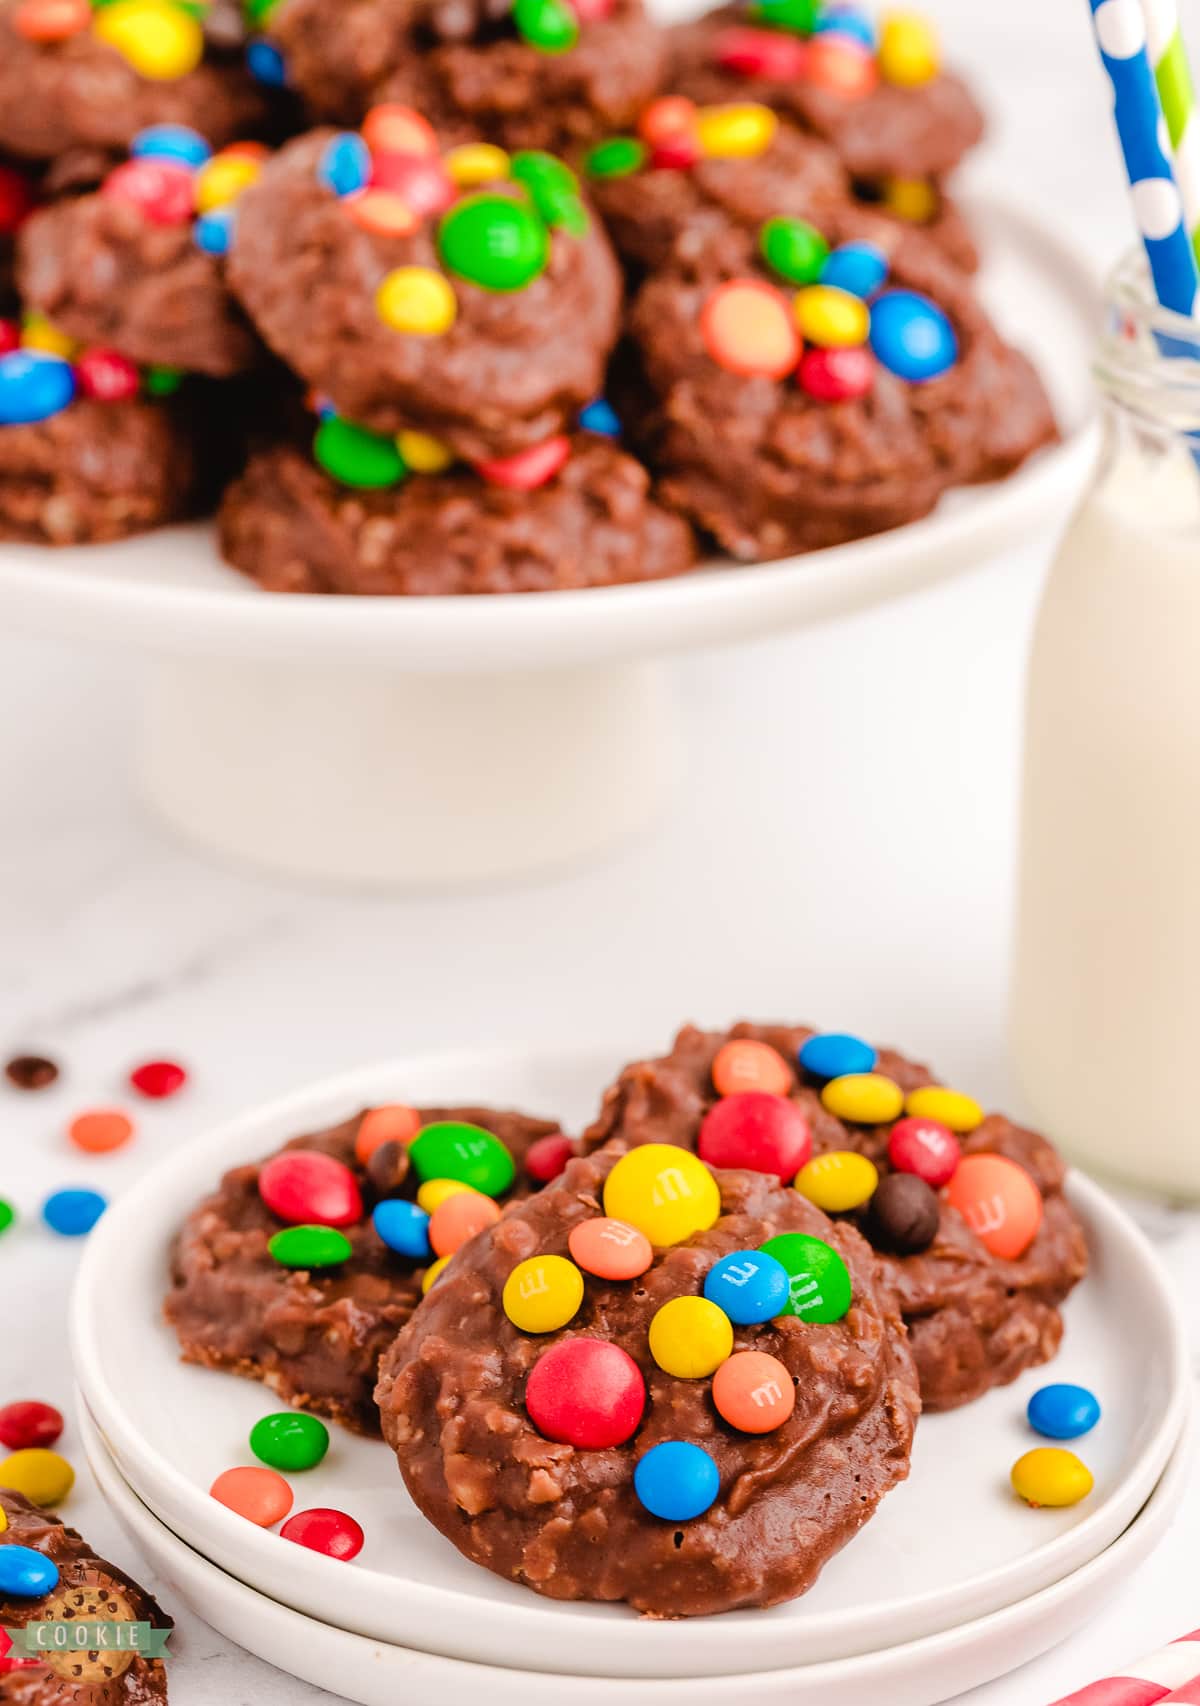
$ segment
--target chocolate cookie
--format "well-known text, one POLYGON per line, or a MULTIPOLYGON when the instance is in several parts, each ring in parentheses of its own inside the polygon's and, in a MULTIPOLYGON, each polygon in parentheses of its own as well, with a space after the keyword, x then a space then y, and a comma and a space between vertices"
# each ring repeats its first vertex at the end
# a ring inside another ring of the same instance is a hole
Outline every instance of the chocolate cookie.
POLYGON ((52 204, 24 223, 18 244, 17 273, 22 300, 79 343, 113 348, 138 364, 171 366, 223 378, 251 367, 260 345, 225 284, 223 257, 230 241, 236 198, 261 169, 259 145, 243 144, 214 155, 198 132, 165 134, 151 129, 133 140, 134 157, 109 174, 97 192, 52 204))
MULTIPOLYGON (((154 1630, 171 1629, 172 1623, 153 1598, 124 1572, 95 1555, 81 1536, 48 1512, 35 1506, 19 1494, 0 1488, 0 1508, 8 1524, 0 1534, 0 1549, 14 1545, 40 1555, 40 1563, 31 1560, 42 1590, 32 1595, 0 1595, 0 1645, 3 1628, 22 1628, 33 1622, 95 1621, 148 1624, 154 1630)), ((131 1650, 67 1650, 48 1653, 45 1660, 28 1658, 18 1652, 0 1660, 0 1700, 7 1706, 62 1706, 70 1700, 103 1706, 148 1706, 168 1700, 165 1662, 131 1650)))
POLYGON ((676 1617, 779 1603, 808 1589, 826 1562, 868 1519, 885 1493, 906 1476, 918 1401, 911 1357, 892 1293, 860 1235, 763 1175, 675 1165, 668 1150, 625 1153, 618 1144, 568 1165, 564 1175, 473 1242, 435 1286, 383 1360, 377 1397, 387 1438, 418 1508, 470 1559, 552 1598, 627 1602, 642 1613, 676 1617), (766 1244, 778 1253, 763 1265, 780 1280, 780 1295, 739 1325, 703 1296, 716 1263, 740 1268, 766 1244))
MULTIPOLYGON (((324 1267, 300 1268, 286 1265, 271 1254, 271 1240, 294 1218, 319 1220, 319 1214, 282 1217, 264 1200, 261 1177, 274 1156, 227 1171, 215 1193, 192 1212, 176 1240, 165 1313, 178 1335, 185 1360, 259 1379, 286 1402, 330 1417, 361 1433, 379 1433, 373 1393, 379 1358, 413 1312, 431 1259, 423 1215, 414 1214, 416 1255, 405 1254, 383 1242, 369 1211, 382 1200, 415 1196, 421 1174, 409 1164, 409 1139, 391 1139, 371 1150, 372 1121, 377 1135, 381 1113, 368 1111, 332 1128, 293 1140, 277 1154, 331 1157, 357 1218, 338 1224, 351 1249, 345 1259, 324 1267)), ((464 1121, 497 1137, 516 1167, 504 1195, 518 1197, 538 1184, 524 1164, 531 1144, 558 1131, 553 1123, 515 1114, 468 1108, 423 1110, 408 1122, 412 1132, 439 1121, 464 1121)))
POLYGON ((1032 365, 1000 338, 962 276, 920 235, 853 208, 827 218, 821 231, 795 219, 770 219, 755 233, 715 229, 693 264, 680 262, 647 281, 634 301, 628 327, 639 358, 622 403, 664 497, 740 559, 761 560, 846 541, 901 524, 927 513, 950 486, 1002 477, 1058 435, 1050 405, 1032 365))
POLYGON ((267 115, 264 97, 242 63, 206 51, 203 30, 194 8, 172 0, 122 0, 94 5, 87 0, 0 0, 0 149, 23 158, 49 161, 78 149, 122 153, 137 133, 151 125, 177 122, 194 128, 217 146, 258 130, 267 115))
POLYGON ((288 81, 319 119, 355 124, 377 102, 399 102, 422 110, 446 137, 483 137, 511 148, 557 150, 625 125, 658 87, 665 61, 665 36, 648 18, 640 0, 451 0, 285 0, 259 7, 261 25, 282 56, 288 81))
MULTIPOLYGON (((780 1097, 800 1114, 798 1148, 780 1162, 790 1178, 808 1152, 805 1128, 816 1156, 852 1152, 868 1158, 884 1182, 909 1178, 914 1161, 922 1169, 900 1193, 888 1188, 878 1205, 856 1204, 853 1216, 879 1249, 888 1276, 898 1290, 918 1369, 924 1408, 942 1411, 969 1402, 1056 1354, 1064 1328, 1058 1306, 1087 1270, 1087 1252, 1081 1225, 1063 1194, 1064 1164, 1047 1140, 957 1096, 958 1142, 942 1121, 920 1112, 902 1123, 902 1101, 935 1081, 928 1070, 898 1054, 850 1039, 833 1039, 847 1072, 874 1074, 894 1088, 881 1093, 895 1104, 878 1124, 840 1116, 825 1104, 842 1105, 823 1074, 799 1065, 800 1050, 819 1035, 806 1027, 739 1023, 723 1033, 684 1027, 667 1056, 629 1065, 605 1095, 601 1113, 584 1137, 584 1145, 669 1143, 696 1150, 706 1118, 719 1106, 727 1107, 728 1127, 709 1126, 702 1148, 724 1144, 736 1155, 753 1139, 750 1121, 779 1120, 771 1105, 780 1097), (966 1203, 968 1218, 934 1189, 957 1169, 959 1150, 964 1157, 996 1156, 1014 1164, 1041 1202, 1037 1230, 1016 1255, 999 1256, 990 1245, 1014 1248, 966 1203), (729 1102, 738 1087, 738 1070, 721 1051, 731 1042, 758 1044, 752 1069, 742 1066, 747 1090, 769 1085, 767 1102, 757 1109, 729 1102), (921 1155, 940 1149, 942 1165, 927 1165, 921 1155), (714 1088, 714 1069, 727 1094, 714 1088)), ((775 1134, 760 1154, 771 1160, 781 1153, 775 1134)))
POLYGON ((329 476, 302 451, 286 445, 257 454, 226 494, 219 513, 220 545, 225 559, 271 591, 438 595, 546 591, 655 579, 684 572, 694 564, 694 544, 687 524, 652 501, 645 469, 605 439, 580 434, 560 441, 565 460, 551 479, 530 491, 497 485, 466 469, 416 475, 392 490, 350 489, 329 476))
MULTIPOLYGON (((606 359, 617 337, 621 289, 619 271, 604 233, 585 207, 567 168, 547 154, 517 156, 510 177, 472 182, 481 156, 440 158, 432 133, 420 118, 376 109, 361 133, 314 132, 284 147, 241 198, 229 282, 269 345, 345 417, 375 431, 393 433, 410 427, 433 435, 470 461, 512 455, 555 434, 602 389, 606 359)), ((507 169, 490 151, 482 157, 484 174, 507 169)))
MULTIPOLYGON (((735 106, 697 106, 685 97, 670 94, 656 99, 639 116, 636 135, 611 136, 585 152, 581 165, 585 182, 623 260, 641 269, 662 269, 676 253, 684 263, 700 258, 712 236, 715 221, 754 231, 773 216, 800 218, 819 225, 855 200, 855 187, 832 145, 783 121, 767 106, 746 101, 735 106)), ((908 222, 923 225, 932 241, 965 271, 977 265, 977 254, 963 218, 952 205, 935 198, 908 222)), ((879 203, 881 216, 894 217, 879 203)))

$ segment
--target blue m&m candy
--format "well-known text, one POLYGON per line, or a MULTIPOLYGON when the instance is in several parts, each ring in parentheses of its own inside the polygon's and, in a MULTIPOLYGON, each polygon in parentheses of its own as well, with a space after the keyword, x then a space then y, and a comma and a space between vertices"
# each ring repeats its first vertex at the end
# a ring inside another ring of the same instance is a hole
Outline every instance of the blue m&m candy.
POLYGON ((414 1261, 428 1260, 432 1255, 429 1233, 430 1215, 415 1204, 401 1199, 387 1199, 377 1204, 372 1217, 375 1231, 388 1248, 414 1261))
POLYGON ((225 206, 208 212, 195 221, 193 234, 198 247, 206 253, 218 256, 226 255, 232 245, 234 226, 234 210, 232 206, 225 206))
POLYGON ((858 241, 840 245, 825 260, 820 275, 820 284, 840 289, 865 300, 875 295, 884 284, 888 271, 887 257, 877 245, 867 241, 858 241))
POLYGON ((837 35, 857 42, 872 51, 875 46, 875 32, 871 21, 862 13, 848 6, 834 6, 826 9, 816 23, 813 34, 837 35))
POLYGON ((719 1307, 737 1325, 747 1325, 765 1322, 783 1313, 789 1301, 789 1274, 780 1262, 762 1251, 744 1250, 725 1256, 710 1269, 704 1284, 704 1297, 719 1307))
POLYGON ((246 49, 246 62, 251 75, 259 82, 270 87, 286 87, 287 75, 284 58, 275 44, 265 39, 251 40, 246 49))
POLYGON ((641 1504, 653 1515, 667 1521, 680 1522, 700 1516, 713 1504, 719 1491, 719 1473, 715 1461, 707 1451, 691 1442, 667 1441, 652 1447, 637 1463, 634 1474, 634 1487, 641 1504))
POLYGON ((618 438, 621 433, 621 423, 614 409, 604 398, 597 398, 581 410, 578 419, 578 424, 582 430, 607 437, 618 438))
POLYGON ((876 1064, 877 1052, 869 1044, 850 1034, 827 1033, 814 1036, 804 1043, 798 1053, 799 1065, 804 1072, 817 1079, 832 1079, 848 1075, 871 1072, 876 1064))
POLYGON ((902 379, 915 383, 933 380, 946 372, 956 363, 958 352, 957 336, 947 316, 936 304, 919 293, 907 290, 891 290, 878 297, 872 307, 869 338, 872 350, 882 365, 902 379))
POLYGON ((318 178, 339 197, 349 196, 366 187, 372 171, 371 155, 363 139, 357 133, 345 132, 336 136, 328 143, 321 156, 318 166, 318 178))
POLYGON ((1044 1386, 1034 1394, 1027 1407, 1027 1419, 1032 1429, 1048 1438, 1063 1440, 1078 1438, 1090 1431, 1100 1419, 1101 1407, 1094 1394, 1087 1389, 1077 1385, 1061 1383, 1044 1386))
POLYGON ((72 366, 61 358, 36 349, 18 349, 0 358, 0 426, 28 424, 46 419, 66 408, 74 396, 76 383, 72 366))
POLYGON ((42 1216, 47 1226, 59 1235, 73 1237, 82 1236, 91 1231, 107 1206, 107 1200, 97 1191, 80 1188, 68 1188, 53 1193, 43 1203, 42 1216))
POLYGON ((203 165, 212 155, 212 147, 201 134, 185 124, 165 123, 147 127, 134 136, 129 152, 135 157, 167 161, 194 168, 203 165))
POLYGON ((0 1544, 0 1598, 8 1596, 23 1598, 41 1597, 53 1590, 59 1583, 59 1570, 54 1561, 35 1549, 17 1544, 0 1544))

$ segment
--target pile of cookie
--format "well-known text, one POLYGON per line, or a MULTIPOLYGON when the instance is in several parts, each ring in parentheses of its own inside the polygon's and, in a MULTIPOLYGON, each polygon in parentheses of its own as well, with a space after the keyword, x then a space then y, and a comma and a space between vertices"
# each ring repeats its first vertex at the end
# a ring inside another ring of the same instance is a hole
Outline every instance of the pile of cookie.
POLYGON ((166 1308, 187 1360, 257 1378, 292 1405, 387 1439, 415 1505, 472 1561, 552 1598, 624 1601, 643 1613, 675 1617, 779 1603, 803 1592, 906 1474, 920 1410, 955 1410, 1055 1355, 1064 1329, 1059 1307, 1088 1267, 1083 1228, 1063 1192, 1064 1166, 1049 1143, 938 1081, 924 1066, 850 1035, 743 1022, 722 1033, 683 1028, 667 1056, 630 1063, 603 1094, 595 1121, 575 1140, 549 1120, 479 1108, 377 1107, 229 1171, 178 1232, 166 1308))
POLYGON ((1004 476, 1056 436, 1053 414, 1036 372, 993 328, 974 291, 975 246, 945 182, 983 128, 978 109, 919 16, 897 13, 877 25, 850 0, 742 0, 674 30, 657 27, 638 0, 516 0, 498 7, 443 0, 222 0, 0 0, 0 540, 93 544, 216 510, 223 557, 269 590, 379 594, 495 593, 609 585, 683 574, 714 547, 756 561, 856 538, 926 514, 949 487, 1004 476))

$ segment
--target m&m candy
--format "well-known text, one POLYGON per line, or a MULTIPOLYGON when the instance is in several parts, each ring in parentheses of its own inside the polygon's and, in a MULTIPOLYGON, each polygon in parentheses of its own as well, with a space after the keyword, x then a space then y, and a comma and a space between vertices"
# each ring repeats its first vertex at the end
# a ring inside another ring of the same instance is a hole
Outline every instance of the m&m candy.
POLYGON ((409 1142, 420 1130, 420 1117, 417 1110, 407 1105, 385 1104, 368 1110, 362 1118, 355 1136, 355 1158, 361 1166, 366 1166, 377 1149, 388 1141, 409 1142))
POLYGON ((60 1069, 54 1061, 46 1057, 29 1054, 22 1054, 9 1059, 4 1066, 4 1076, 11 1087, 26 1092, 35 1092, 48 1088, 56 1082, 60 1075, 60 1069))
POLYGON ((599 1216, 582 1221, 571 1229, 568 1240, 570 1254, 581 1270, 612 1282, 636 1279, 649 1269, 653 1260, 652 1246, 643 1232, 623 1221, 604 1216, 599 1216))
POLYGON ((15 1211, 10 1203, 6 1199, 0 1198, 0 1234, 4 1233, 13 1224, 16 1217, 15 1211))
POLYGON ((866 1125, 879 1125, 897 1119, 904 1105, 904 1095, 899 1085, 885 1075, 871 1072, 852 1074, 836 1078, 827 1083, 821 1091, 821 1100, 827 1111, 848 1122, 866 1125))
POLYGON ((464 1183, 489 1196, 497 1196, 509 1189, 516 1174, 512 1154, 499 1139, 481 1127, 461 1121, 444 1121, 426 1125, 410 1145, 410 1159, 421 1180, 448 1179, 464 1183))
POLYGON ((389 155, 435 156, 438 152, 438 141, 432 126, 416 109, 399 103, 381 103, 368 110, 361 127, 361 136, 372 154, 389 155))
POLYGON ((936 35, 926 18, 912 12, 893 12, 884 19, 880 35, 877 58, 880 72, 885 80, 896 85, 910 87, 928 82, 938 74, 940 57, 936 35))
POLYGON ((713 1457, 700 1446, 684 1441, 666 1441, 654 1446, 639 1459, 634 1471, 634 1490, 642 1506, 653 1515, 667 1521, 680 1522, 695 1519, 709 1509, 718 1496, 720 1484, 719 1472, 713 1457))
POLYGON ((786 1421, 794 1409, 796 1388, 786 1366, 777 1358, 767 1353, 742 1350, 732 1355, 717 1370, 713 1379, 713 1402, 722 1418, 740 1431, 754 1434, 770 1432, 786 1421))
POLYGON ((282 88, 287 86, 288 78, 286 63, 278 47, 272 42, 264 38, 255 38, 247 43, 245 56, 247 68, 255 79, 267 87, 282 88))
POLYGON ((430 1215, 416 1204, 400 1199, 388 1199, 376 1205, 372 1218, 375 1231, 387 1247, 413 1261, 427 1261, 432 1253, 429 1235, 430 1215))
POLYGON ((553 1134, 534 1141, 525 1153, 525 1169, 530 1178, 539 1183, 546 1183, 560 1175, 573 1155, 573 1147, 570 1140, 563 1134, 553 1134))
POLYGON ((829 5, 818 18, 814 26, 814 33, 839 35, 853 41, 870 50, 874 50, 876 42, 875 31, 871 22, 864 14, 844 4, 829 5))
POLYGON ((754 16, 764 24, 776 30, 786 30, 806 37, 813 33, 821 8, 822 0, 755 0, 752 10, 754 16))
POLYGON ((909 1115, 896 1123, 890 1135, 888 1150, 890 1162, 897 1170, 918 1176, 935 1190, 950 1182, 961 1160, 961 1149, 957 1138, 949 1126, 935 1119, 909 1115))
POLYGON ((273 1469, 244 1466, 237 1466, 219 1474, 210 1487, 210 1495, 236 1514, 261 1527, 270 1527, 287 1515, 293 1504, 293 1493, 286 1480, 273 1469))
POLYGON ((107 199, 124 202, 134 206, 150 224, 167 227, 182 224, 190 219, 195 208, 195 178, 192 170, 171 161, 148 158, 134 158, 116 167, 104 180, 99 193, 107 199))
POLYGON ((335 415, 329 415, 321 420, 314 438, 313 455, 319 466, 341 483, 361 489, 383 489, 402 481, 406 472, 403 461, 394 439, 373 433, 335 415))
POLYGON ((1027 1411, 1028 1424, 1037 1432, 1047 1437, 1061 1440, 1078 1438, 1090 1431, 1100 1419, 1101 1407, 1093 1393, 1081 1386, 1061 1383, 1043 1386, 1029 1400, 1027 1411))
POLYGON ((704 1295, 737 1325, 759 1324, 784 1313, 789 1300, 789 1275, 780 1262, 764 1251, 746 1250, 732 1253, 722 1258, 709 1270, 704 1283, 704 1295))
POLYGON ((530 1333, 544 1333, 554 1331, 567 1324, 578 1311, 584 1297, 584 1283, 582 1274, 574 1262, 553 1253, 529 1258, 517 1264, 507 1278, 502 1295, 502 1305, 509 1320, 521 1330, 530 1333))
POLYGON ((500 1209, 493 1199, 473 1190, 453 1194, 436 1207, 430 1218, 428 1229, 429 1242, 437 1256, 449 1256, 477 1234, 500 1219, 500 1209))
POLYGON ((322 1152, 297 1149, 284 1151, 268 1160, 260 1169, 258 1177, 259 1193, 265 1205, 277 1218, 293 1224, 340 1227, 356 1223, 363 1218, 363 1205, 357 1182, 351 1170, 335 1158, 322 1152))
POLYGON ((670 1144, 645 1144, 630 1151, 615 1164, 604 1184, 603 1201, 606 1214, 637 1227, 657 1249, 677 1244, 714 1225, 721 1212, 720 1193, 713 1175, 699 1158, 670 1144))
POLYGON ((984 1111, 978 1102, 961 1092, 939 1085, 929 1085, 909 1092, 904 1103, 907 1114, 916 1118, 938 1122, 954 1133, 967 1134, 974 1130, 984 1121, 984 1111))
POLYGON ((0 1408, 0 1442, 11 1451, 35 1447, 45 1448, 53 1445, 62 1434, 64 1423, 61 1413, 54 1407, 39 1401, 26 1400, 13 1402, 0 1408))
POLYGON ((564 435, 556 435, 506 458, 485 460, 476 464, 476 470, 488 483, 519 491, 532 491, 545 484, 559 472, 569 459, 571 450, 570 440, 564 435))
POLYGON ((888 260, 882 249, 868 241, 857 241, 841 245, 829 255, 820 272, 821 285, 837 288, 865 300, 871 298, 883 285, 888 275, 888 260))
POLYGON ((407 1185, 411 1171, 407 1144, 396 1139, 388 1139, 373 1149, 366 1164, 366 1183, 375 1200, 380 1201, 400 1195, 407 1185))
POLYGON ((964 1156, 946 1189, 946 1201, 957 1211, 991 1254, 1003 1260, 1015 1260, 1025 1253, 1040 1227, 1043 1211, 1041 1194, 1030 1175, 1019 1165, 1003 1156, 987 1153, 964 1156))
POLYGON ((69 1462, 58 1453, 44 1448, 31 1447, 17 1450, 0 1462, 0 1486, 22 1494, 34 1504, 43 1507, 55 1505, 65 1498, 74 1484, 75 1474, 69 1462))
POLYGON ((625 1443, 637 1429, 645 1408, 645 1384, 637 1365, 624 1349, 609 1341, 582 1337, 562 1339, 544 1350, 531 1371, 526 1385, 525 1404, 532 1423, 544 1437, 583 1449, 603 1449, 625 1443))
POLYGON ((250 1449, 261 1461, 277 1471, 300 1472, 314 1467, 323 1460, 329 1448, 329 1431, 318 1418, 301 1412, 285 1411, 263 1417, 253 1427, 249 1436, 250 1449))
POLYGON ((346 1513, 332 1508, 318 1507, 295 1513, 285 1521, 279 1531, 281 1537, 328 1557, 343 1561, 351 1560, 361 1551, 365 1538, 363 1530, 357 1521, 346 1513))
POLYGON ((831 1323, 844 1317, 852 1303, 852 1287, 849 1272, 840 1254, 830 1244, 806 1234, 784 1233, 767 1240, 762 1247, 763 1251, 777 1259, 789 1275, 789 1299, 781 1313, 794 1315, 808 1322, 831 1323))
POLYGON ((622 430, 620 419, 611 405, 603 398, 597 398, 582 409, 579 414, 578 425, 582 430, 598 435, 615 439, 620 437, 622 430))
POLYGON ((796 1176, 794 1183, 797 1191, 828 1214, 850 1212, 866 1203, 873 1196, 879 1181, 878 1169, 867 1157, 852 1151, 831 1151, 809 1161, 796 1176))
POLYGON ((502 148, 490 143, 468 143, 452 148, 445 157, 445 168, 452 182, 465 189, 506 179, 510 173, 510 157, 502 148))
POLYGON ((203 56, 204 38, 200 23, 188 9, 169 0, 112 0, 95 11, 92 26, 94 34, 121 53, 140 76, 152 80, 170 81, 183 77, 195 69, 203 56))
POLYGON ((58 1585, 60 1574, 58 1567, 52 1559, 36 1549, 13 1543, 0 1545, 0 1597, 31 1598, 44 1597, 58 1585))
POLYGON ((361 136, 353 132, 343 132, 332 138, 326 145, 318 162, 317 175, 322 183, 340 197, 350 196, 365 188, 370 180, 372 172, 371 152, 361 136))
POLYGON ((770 108, 755 102, 722 106, 703 107, 696 112, 695 133, 701 152, 708 157, 743 158, 757 156, 765 151, 773 139, 778 127, 778 119, 770 108))
POLYGON ((273 1235, 268 1242, 268 1251, 272 1258, 282 1266, 293 1269, 317 1270, 337 1265, 348 1260, 353 1253, 353 1246, 343 1233, 332 1227, 314 1224, 292 1226, 273 1235))
POLYGON ((453 1195, 473 1191, 474 1187, 456 1179, 434 1178, 418 1186, 417 1201, 419 1207, 430 1215, 446 1200, 453 1195))
POLYGON ((697 109, 695 103, 687 97, 678 95, 665 95, 652 100, 642 111, 637 122, 638 133, 650 146, 655 146, 675 136, 691 133, 694 129, 697 109))
POLYGON ((405 154, 383 154, 374 156, 371 180, 372 190, 386 191, 400 198, 420 220, 439 214, 455 201, 457 190, 438 157, 416 157, 405 154))
POLYGON ((669 1300, 656 1311, 649 1326, 649 1347, 655 1361, 666 1373, 682 1378, 701 1378, 712 1374, 733 1351, 733 1330, 731 1321, 723 1309, 705 1297, 681 1296, 669 1300))
POLYGON ((899 377, 911 383, 923 383, 940 377, 956 363, 958 352, 957 336, 945 312, 928 298, 909 290, 888 290, 875 299, 870 316, 870 344, 879 362, 899 377))
POLYGON ((127 1116, 118 1110, 100 1109, 86 1112, 75 1117, 68 1126, 68 1137, 75 1146, 87 1153, 105 1153, 123 1146, 134 1134, 134 1124, 127 1116))
POLYGON ((714 1088, 721 1097, 741 1092, 759 1091, 778 1096, 785 1096, 792 1086, 792 1073, 782 1056, 767 1043, 751 1039, 734 1039, 722 1045, 714 1058, 711 1073, 714 1088))
POLYGON ((440 1277, 451 1259, 451 1256, 443 1256, 436 1259, 427 1269, 421 1279, 421 1289, 423 1295, 427 1294, 440 1277))
POLYGON ((835 35, 820 35, 810 43, 805 66, 806 81, 847 99, 860 98, 872 92, 878 85, 879 77, 874 55, 865 49, 859 42, 835 35))
POLYGON ((141 1064, 130 1071, 129 1080, 131 1087, 144 1097, 151 1100, 167 1099, 180 1091, 187 1082, 187 1070, 181 1065, 171 1060, 152 1060, 141 1064))
POLYGON ((631 175, 639 170, 647 159, 649 152, 645 143, 636 137, 619 136, 608 139, 592 148, 585 157, 583 168, 586 176, 596 179, 615 179, 631 175))
POLYGON ((765 222, 760 231, 759 244, 764 257, 770 266, 783 277, 798 285, 811 285, 820 278, 830 251, 827 241, 818 229, 806 221, 793 218, 776 217, 765 222))
POLYGON ((770 81, 788 83, 802 76, 807 64, 807 50, 803 43, 791 37, 768 30, 749 28, 732 28, 722 32, 716 43, 716 58, 718 64, 743 76, 763 78, 770 81))
POLYGON ((784 1096, 757 1090, 726 1095, 709 1110, 700 1126, 697 1145, 700 1157, 712 1167, 741 1168, 772 1174, 783 1180, 791 1180, 811 1155, 812 1141, 808 1120, 799 1107, 784 1096))
POLYGON ((437 237, 439 256, 447 269, 472 283, 490 291, 507 292, 524 288, 545 269, 549 256, 549 242, 544 225, 529 207, 507 196, 481 192, 461 199, 441 220, 437 237))
POLYGON ((378 235, 389 237, 406 236, 417 230, 420 224, 420 218, 414 209, 397 193, 384 189, 370 188, 348 202, 350 214, 355 224, 378 235))
POLYGON ((212 154, 212 147, 200 133, 188 126, 176 123, 163 123, 146 127, 135 135, 130 145, 130 152, 133 157, 166 160, 195 169, 204 164, 212 154))
POLYGON ((827 1080, 872 1073, 877 1061, 877 1051, 858 1037, 843 1033, 816 1034, 807 1040, 798 1051, 798 1062, 803 1072, 814 1078, 827 1080))
POLYGON ((42 1218, 50 1229, 62 1236, 74 1237, 86 1235, 94 1226, 108 1205, 106 1199, 96 1191, 80 1188, 69 1188, 57 1191, 48 1196, 42 1206, 42 1218))
POLYGON ((453 464, 454 454, 442 441, 428 434, 406 428, 397 435, 396 443, 406 468, 415 473, 439 473, 453 464))
POLYGON ((847 291, 823 283, 804 288, 797 293, 794 302, 794 311, 798 327, 806 342, 822 348, 859 346, 866 341, 870 325, 870 312, 861 298, 847 291))
POLYGON ((821 402, 830 403, 848 400, 867 395, 873 388, 876 380, 877 366, 871 353, 861 346, 806 349, 796 374, 801 390, 821 402))
POLYGON ((408 266, 395 269, 384 277, 376 292, 375 303, 380 319, 394 331, 414 336, 438 336, 448 331, 456 319, 458 306, 453 288, 443 274, 427 267, 408 266))
POLYGON ((940 199, 936 186, 926 179, 890 177, 883 184, 883 207, 896 217, 907 222, 920 224, 931 221, 939 211, 940 199))
POLYGON ((1014 1491, 1030 1506, 1058 1508, 1071 1506, 1079 1502, 1092 1491, 1094 1484, 1092 1473, 1075 1453, 1060 1448, 1043 1447, 1031 1450, 1018 1459, 1011 1470, 1011 1481, 1014 1491))
POLYGON ((760 376, 779 380, 794 369, 801 353, 801 339, 785 297, 769 285, 754 279, 734 279, 723 283, 709 294, 700 315, 700 330, 708 355, 722 368, 747 377, 760 376))
POLYGON ((565 0, 516 0, 513 9, 513 21, 519 35, 532 46, 545 53, 563 53, 574 47, 579 37, 579 21, 565 0))
POLYGON ((18 349, 0 357, 0 426, 30 424, 46 419, 66 408, 75 395, 76 381, 71 365, 60 357, 36 350, 18 349))
POLYGON ((870 1202, 867 1224, 872 1243, 877 1247, 901 1255, 916 1254, 928 1248, 936 1237, 940 1224, 939 1199, 929 1184, 915 1174, 899 1172, 888 1176, 880 1182, 870 1202))

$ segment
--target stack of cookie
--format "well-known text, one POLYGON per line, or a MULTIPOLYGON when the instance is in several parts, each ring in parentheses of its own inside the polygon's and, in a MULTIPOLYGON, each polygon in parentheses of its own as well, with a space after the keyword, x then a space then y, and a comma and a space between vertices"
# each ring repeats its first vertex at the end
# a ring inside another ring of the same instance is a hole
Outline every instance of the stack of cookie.
POLYGON ((956 1410, 1056 1354, 1063 1330, 1059 1306, 1087 1269, 1087 1250, 1053 1147, 893 1051, 801 1026, 739 1024, 721 1033, 684 1028, 667 1056, 630 1063, 603 1094, 596 1120, 576 1143, 547 1122, 491 1111, 379 1107, 229 1172, 178 1233, 167 1305, 186 1359, 260 1379, 291 1402, 386 1437, 418 1509, 471 1560, 551 1598, 622 1601, 649 1615, 677 1617, 779 1603, 805 1591, 907 1473, 919 1410, 956 1410), (286 1245, 327 1220, 341 1242, 305 1264, 286 1245))

